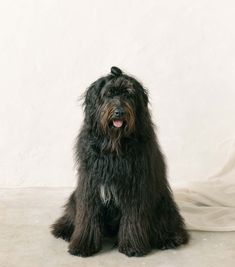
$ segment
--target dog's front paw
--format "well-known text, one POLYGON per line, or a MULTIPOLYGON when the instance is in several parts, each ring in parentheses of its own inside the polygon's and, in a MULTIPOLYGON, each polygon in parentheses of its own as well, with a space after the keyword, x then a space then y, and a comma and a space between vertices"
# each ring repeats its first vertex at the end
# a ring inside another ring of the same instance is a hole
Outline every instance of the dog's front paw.
POLYGON ((84 245, 85 246, 80 245, 78 246, 71 244, 70 243, 68 251, 71 255, 83 257, 87 257, 91 256, 99 251, 102 248, 96 248, 96 247, 92 245, 88 246, 84 245))
POLYGON ((83 248, 69 247, 68 251, 71 255, 84 257, 88 257, 94 254, 96 252, 86 249, 83 248))
POLYGON ((133 247, 127 244, 122 244, 124 245, 119 245, 119 252, 120 252, 128 256, 129 257, 140 257, 146 255, 148 251, 146 250, 133 248, 133 247))

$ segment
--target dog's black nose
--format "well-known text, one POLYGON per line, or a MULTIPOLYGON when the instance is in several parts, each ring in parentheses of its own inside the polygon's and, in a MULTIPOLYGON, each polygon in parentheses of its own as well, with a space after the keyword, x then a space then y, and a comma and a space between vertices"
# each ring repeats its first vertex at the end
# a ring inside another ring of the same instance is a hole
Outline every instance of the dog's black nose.
POLYGON ((114 113, 115 117, 118 118, 122 117, 124 114, 124 109, 121 107, 120 107, 116 109, 114 113))

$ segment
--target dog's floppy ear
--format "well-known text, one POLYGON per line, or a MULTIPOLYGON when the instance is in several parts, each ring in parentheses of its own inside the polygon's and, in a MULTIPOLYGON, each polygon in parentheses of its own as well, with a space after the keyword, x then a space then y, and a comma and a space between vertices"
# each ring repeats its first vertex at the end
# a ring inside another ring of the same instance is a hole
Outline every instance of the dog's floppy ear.
POLYGON ((148 93, 147 91, 142 85, 139 81, 132 77, 130 78, 134 87, 137 91, 138 93, 142 95, 144 107, 145 105, 147 108, 149 101, 148 97, 148 93))
POLYGON ((105 80, 104 78, 100 78, 89 86, 85 93, 85 99, 84 104, 85 106, 92 105, 93 105, 97 98, 100 93, 101 90, 105 84, 105 80))
POLYGON ((84 105, 85 116, 88 118, 93 118, 94 115, 96 115, 97 101, 99 97, 101 90, 106 83, 106 77, 102 77, 100 78, 89 86, 84 95, 84 100, 83 107, 84 105))
POLYGON ((149 102, 148 95, 148 93, 146 89, 142 88, 143 92, 143 98, 145 106, 147 106, 149 102))

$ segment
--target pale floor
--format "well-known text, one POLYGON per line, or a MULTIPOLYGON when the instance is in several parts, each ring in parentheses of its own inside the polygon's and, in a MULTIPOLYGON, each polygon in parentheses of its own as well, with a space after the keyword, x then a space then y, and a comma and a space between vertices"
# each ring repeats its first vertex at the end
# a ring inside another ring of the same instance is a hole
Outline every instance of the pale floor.
POLYGON ((180 248, 176 250, 160 251, 155 250, 147 256, 140 258, 129 258, 119 253, 116 248, 112 248, 112 244, 105 244, 103 251, 93 257, 87 258, 83 258, 72 256, 67 253, 67 244, 64 240, 55 239, 49 232, 49 226, 59 215, 61 211, 61 207, 71 191, 69 188, 38 188, 34 189, 0 189, 0 266, 3 267, 62 267, 78 266, 83 267, 94 266, 99 267, 113 266, 111 267, 141 266, 182 267, 186 266, 193 267, 235 267, 235 232, 222 233, 206 232, 191 232, 192 239, 189 245, 180 248))

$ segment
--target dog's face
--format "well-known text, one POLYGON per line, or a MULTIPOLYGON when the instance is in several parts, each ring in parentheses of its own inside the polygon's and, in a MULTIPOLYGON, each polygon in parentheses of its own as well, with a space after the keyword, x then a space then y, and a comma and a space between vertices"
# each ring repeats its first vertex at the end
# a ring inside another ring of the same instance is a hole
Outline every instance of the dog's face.
POLYGON ((115 82, 109 83, 101 89, 99 100, 99 108, 98 112, 100 128, 104 134, 112 136, 117 134, 119 135, 130 136, 135 130, 136 118, 135 91, 131 83, 124 79, 119 77, 115 82))
POLYGON ((108 138, 112 144, 112 150, 115 150, 120 144, 121 139, 124 137, 130 137, 135 135, 137 129, 144 120, 144 114, 146 114, 148 102, 147 92, 138 81, 131 77, 121 73, 121 75, 110 75, 100 78, 89 87, 86 93, 85 102, 85 112, 86 120, 92 124, 93 131, 108 138))

